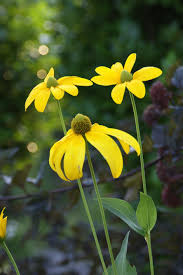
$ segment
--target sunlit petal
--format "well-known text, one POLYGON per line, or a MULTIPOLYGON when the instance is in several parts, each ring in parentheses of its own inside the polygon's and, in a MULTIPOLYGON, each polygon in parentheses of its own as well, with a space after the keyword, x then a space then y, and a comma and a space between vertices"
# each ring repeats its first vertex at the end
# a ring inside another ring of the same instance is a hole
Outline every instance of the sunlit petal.
POLYGON ((85 141, 82 135, 73 135, 73 136, 66 151, 64 159, 64 170, 66 177, 70 180, 75 180, 81 178, 83 175, 82 171, 85 157, 85 141))
POLYGON ((60 78, 56 81, 61 85, 70 85, 85 86, 90 86, 94 84, 89 80, 84 78, 83 78, 75 76, 67 76, 60 78))
POLYGON ((54 70, 55 69, 51 68, 48 73, 44 80, 45 83, 47 83, 49 77, 54 77, 54 70))
POLYGON ((36 110, 40 112, 44 112, 46 105, 50 96, 50 91, 47 87, 47 89, 44 89, 40 91, 39 92, 36 96, 35 99, 34 103, 35 105, 36 110))
POLYGON ((133 53, 129 55, 126 61, 124 66, 124 70, 128 71, 130 73, 135 63, 136 59, 136 55, 137 54, 133 53))
POLYGON ((132 93, 137 97, 139 98, 143 98, 145 95, 145 87, 143 83, 144 82, 142 82, 138 80, 133 80, 129 82, 128 81, 126 85, 127 85, 128 90, 132 93))
POLYGON ((85 135, 88 141, 100 152, 107 162, 109 166, 113 176, 115 178, 119 177, 122 171, 123 167, 123 162, 122 155, 118 146, 114 140, 108 136, 103 133, 97 132, 92 129, 92 130, 86 133, 85 135))
POLYGON ((92 81, 97 84, 99 85, 108 86, 117 84, 116 76, 115 78, 114 76, 109 74, 106 74, 102 76, 96 76, 91 79, 91 81, 92 81))
POLYGON ((72 85, 59 85, 58 87, 68 93, 73 96, 77 96, 78 94, 78 88, 76 86, 72 85))
POLYGON ((130 148, 129 144, 126 143, 121 140, 119 140, 120 143, 123 149, 126 154, 129 154, 130 150, 130 148))
POLYGON ((111 66, 111 70, 116 73, 121 74, 121 73, 123 69, 123 67, 121 63, 119 62, 117 62, 111 66))
POLYGON ((58 100, 62 99, 64 95, 64 91, 58 87, 51 87, 51 91, 54 97, 58 100))
POLYGON ((116 104, 121 104, 122 101, 124 96, 125 88, 125 84, 119 84, 117 85, 112 89, 111 96, 113 100, 116 104))
POLYGON ((156 67, 145 67, 137 71, 133 74, 133 79, 139 80, 142 81, 147 81, 158 77, 162 74, 162 70, 156 67))
POLYGON ((111 69, 107 67, 103 66, 100 66, 95 69, 95 70, 98 74, 103 75, 107 73, 110 73, 111 71, 111 69))
MULTIPOLYGON (((97 131, 102 133, 110 135, 116 137, 121 143, 121 141, 129 145, 136 151, 139 156, 140 152, 140 148, 139 144, 135 138, 129 134, 123 131, 117 129, 109 128, 105 126, 94 123, 96 124, 92 125, 92 129, 93 131, 97 131)), ((121 144, 123 147, 123 143, 121 144)))

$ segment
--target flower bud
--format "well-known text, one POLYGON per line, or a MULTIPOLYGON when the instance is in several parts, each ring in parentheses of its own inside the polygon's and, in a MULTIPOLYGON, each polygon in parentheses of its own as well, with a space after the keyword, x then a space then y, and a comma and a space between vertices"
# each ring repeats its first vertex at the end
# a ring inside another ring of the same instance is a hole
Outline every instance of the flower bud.
POLYGON ((171 97, 171 94, 160 81, 157 81, 151 86, 150 91, 150 92, 153 104, 159 105, 158 106, 162 109, 164 109, 168 107, 169 101, 171 97))

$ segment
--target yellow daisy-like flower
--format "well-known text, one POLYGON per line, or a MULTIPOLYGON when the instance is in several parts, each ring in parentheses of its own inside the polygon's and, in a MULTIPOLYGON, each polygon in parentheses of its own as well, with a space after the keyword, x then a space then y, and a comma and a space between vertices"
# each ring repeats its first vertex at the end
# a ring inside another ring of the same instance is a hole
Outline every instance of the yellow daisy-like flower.
POLYGON ((78 113, 71 123, 71 128, 64 137, 53 145, 50 151, 49 163, 51 167, 63 180, 67 181, 79 179, 84 175, 82 171, 85 157, 85 139, 97 149, 102 155, 107 162, 110 168, 113 177, 118 178, 122 172, 123 166, 123 160, 121 152, 117 143, 109 136, 112 136, 118 139, 124 151, 128 154, 131 146, 135 149, 138 155, 140 154, 140 148, 139 144, 136 139, 127 133, 123 131, 103 126, 96 123, 92 125, 90 120, 88 117, 78 113))
POLYGON ((90 86, 94 84, 91 81, 84 78, 79 77, 75 76, 68 76, 62 77, 57 80, 55 79, 54 74, 54 70, 52 67, 42 83, 38 84, 30 93, 25 103, 25 111, 34 100, 35 107, 37 111, 42 112, 43 112, 45 108, 51 93, 52 93, 55 98, 55 99, 59 100, 63 98, 65 92, 66 92, 73 96, 77 96, 78 94, 78 88, 75 86, 90 86))
POLYGON ((6 216, 4 219, 3 214, 4 216, 4 212, 5 206, 1 212, 0 217, 0 239, 1 241, 4 240, 6 233, 7 218, 6 216))
POLYGON ((111 96, 113 100, 116 104, 121 104, 124 96, 125 88, 127 87, 129 91, 139 98, 143 98, 145 95, 145 87, 143 81, 151 80, 160 76, 162 72, 159 68, 153 67, 145 67, 137 71, 132 75, 131 71, 133 67, 136 60, 136 54, 132 52, 128 57, 125 63, 124 68, 120 62, 117 62, 109 68, 104 66, 97 67, 95 70, 100 76, 94 76, 91 80, 95 83, 99 85, 107 86, 111 85, 115 85, 112 91, 111 96))

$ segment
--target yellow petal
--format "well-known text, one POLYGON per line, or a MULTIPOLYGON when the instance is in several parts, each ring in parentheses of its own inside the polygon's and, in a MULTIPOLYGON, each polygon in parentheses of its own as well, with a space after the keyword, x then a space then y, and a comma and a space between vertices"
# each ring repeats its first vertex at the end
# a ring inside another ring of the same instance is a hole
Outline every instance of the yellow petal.
POLYGON ((29 94, 28 98, 26 99, 25 106, 25 112, 27 109, 34 100, 36 96, 39 92, 41 90, 46 88, 46 87, 44 82, 39 84, 33 89, 32 90, 29 94))
POLYGON ((126 83, 128 90, 132 93, 137 97, 139 98, 143 98, 145 95, 145 87, 143 83, 144 82, 142 82, 138 80, 133 80, 131 81, 126 83))
POLYGON ((64 161, 64 170, 66 177, 70 180, 75 180, 81 178, 83 175, 82 171, 85 157, 85 141, 82 135, 73 135, 72 139, 70 142, 65 154, 64 161))
POLYGON ((73 137, 73 135, 69 135, 64 137, 60 140, 60 143, 55 145, 55 147, 52 152, 50 150, 50 160, 49 162, 51 167, 55 167, 54 168, 53 170, 57 170, 56 171, 60 178, 61 178, 66 181, 69 181, 65 176, 62 170, 61 165, 62 167, 61 161, 62 163, 62 159, 67 150, 70 146, 70 143, 73 137))
POLYGON ((126 61, 124 66, 124 70, 128 71, 130 73, 135 63, 136 59, 136 55, 137 54, 133 53, 129 55, 126 61))
POLYGON ((51 87, 51 91, 54 97, 58 100, 62 99, 64 95, 64 91, 58 87, 53 88, 55 87, 51 87))
POLYGON ((95 69, 95 70, 98 74, 103 75, 107 73, 110 73, 111 71, 111 69, 107 67, 103 66, 100 66, 95 69))
POLYGON ((161 69, 160 69, 156 67, 145 67, 137 71, 133 74, 133 79, 134 79, 142 81, 146 81, 159 77, 162 73, 161 69))
POLYGON ((97 84, 99 85, 108 86, 117 84, 117 80, 116 79, 113 75, 107 74, 106 74, 102 76, 96 76, 91 79, 91 81, 92 81, 97 84))
POLYGON ((44 112, 45 106, 46 108, 46 105, 50 96, 50 91, 47 87, 46 89, 44 89, 40 91, 39 92, 36 96, 35 99, 34 103, 35 105, 36 110, 40 112, 44 112))
POLYGON ((7 217, 6 216, 3 220, 2 227, 2 232, 3 236, 1 237, 5 238, 6 232, 7 221, 7 217))
POLYGON ((96 132, 92 127, 91 131, 87 132, 85 135, 87 139, 102 155, 107 162, 109 166, 113 176, 115 178, 119 177, 122 171, 123 165, 123 161, 121 152, 118 146, 114 140, 110 137, 100 132, 96 132))
POLYGON ((123 69, 123 67, 121 63, 119 62, 117 62, 111 66, 111 70, 116 73, 121 74, 121 73, 123 69))
POLYGON ((55 164, 55 156, 58 152, 59 148, 61 148, 63 152, 63 154, 65 153, 64 148, 66 148, 66 146, 71 138, 72 138, 73 132, 73 130, 71 129, 67 132, 67 136, 65 136, 60 140, 55 143, 54 144, 51 148, 50 151, 49 160, 49 164, 51 168, 55 171, 56 171, 55 164))
POLYGON ((54 77, 54 70, 55 69, 51 68, 48 73, 44 80, 45 83, 47 83, 49 77, 54 77))
POLYGON ((130 145, 136 151, 139 156, 140 152, 140 148, 139 144, 135 138, 129 134, 123 131, 117 129, 109 128, 105 126, 101 125, 95 123, 92 127, 93 132, 94 131, 98 131, 103 133, 106 134, 116 137, 120 142, 122 146, 123 146, 123 143, 130 145), (123 142, 122 144, 121 141, 123 142))
POLYGON ((119 140, 120 143, 123 149, 126 154, 129 154, 130 150, 130 146, 126 143, 121 140, 119 140))
POLYGON ((72 85, 59 85, 58 87, 68 93, 73 96, 77 96, 78 94, 78 88, 76 86, 72 85))
POLYGON ((89 80, 84 78, 83 78, 75 76, 66 76, 64 77, 63 77, 57 80, 57 82, 61 85, 71 85, 86 86, 90 86, 94 84, 89 80))
POLYGON ((125 88, 125 84, 119 84, 117 85, 112 89, 111 96, 113 100, 116 104, 121 104, 122 101, 124 96, 125 88))

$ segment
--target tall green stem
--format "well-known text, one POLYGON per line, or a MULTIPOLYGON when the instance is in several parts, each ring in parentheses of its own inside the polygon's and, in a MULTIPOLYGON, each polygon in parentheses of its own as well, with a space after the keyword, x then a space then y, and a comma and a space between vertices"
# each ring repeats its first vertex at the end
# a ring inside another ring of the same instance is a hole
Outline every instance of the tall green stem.
POLYGON ((150 265, 151 275, 154 275, 154 271, 153 258, 151 244, 151 239, 150 232, 149 232, 146 238, 146 240, 148 248, 149 257, 150 265))
POLYGON ((20 273, 17 266, 15 261, 11 253, 6 245, 5 241, 4 241, 0 244, 2 244, 2 246, 6 252, 8 256, 8 257, 12 264, 15 270, 17 275, 20 275, 20 273))
POLYGON ((87 141, 85 138, 86 144, 86 152, 89 166, 91 174, 93 181, 94 187, 96 194, 98 202, 101 215, 103 223, 104 229, 105 234, 108 247, 111 260, 112 266, 113 271, 115 275, 117 275, 117 271, 113 254, 112 249, 112 248, 108 231, 107 224, 105 216, 104 208, 103 207, 102 202, 99 191, 95 176, 95 175, 92 163, 87 141))
POLYGON ((142 146, 140 131, 138 117, 136 106, 133 94, 129 92, 132 105, 133 109, 134 116, 136 128, 138 142, 140 146, 140 159, 141 167, 142 179, 144 194, 147 194, 146 180, 145 173, 144 164, 144 160, 142 146))
MULTIPOLYGON (((145 174, 144 161, 142 145, 140 132, 139 123, 138 117, 137 110, 133 94, 129 92, 131 101, 132 104, 135 121, 137 136, 138 142, 140 146, 140 154, 141 172, 142 176, 143 188, 144 194, 148 195, 147 194, 146 179, 145 174)), ((146 238, 147 245, 148 247, 149 259, 150 265, 151 275, 154 275, 154 270, 153 259, 152 252, 151 241, 151 237, 150 232, 149 232, 146 238)))
MULTIPOLYGON (((81 195, 81 196, 85 210, 88 218, 91 229, 95 242, 97 249, 101 262, 105 275, 108 275, 108 273, 104 260, 100 246, 96 232, 93 221, 91 215, 86 199, 82 185, 82 184, 79 178, 77 181, 78 185, 81 195)), ((59 115, 62 127, 64 134, 66 134, 66 128, 62 112, 61 106, 59 101, 57 101, 58 103, 59 115)))

